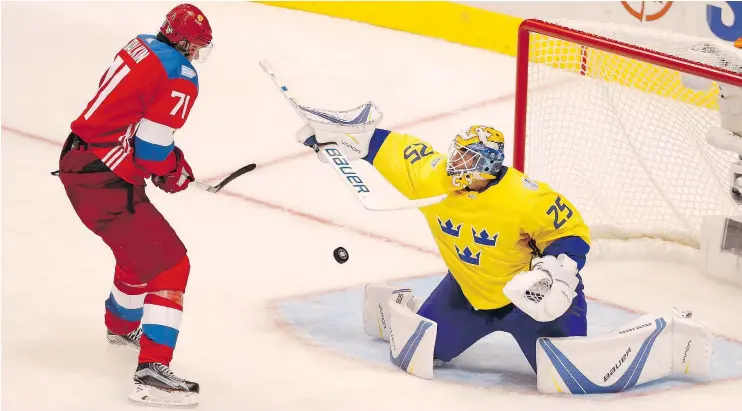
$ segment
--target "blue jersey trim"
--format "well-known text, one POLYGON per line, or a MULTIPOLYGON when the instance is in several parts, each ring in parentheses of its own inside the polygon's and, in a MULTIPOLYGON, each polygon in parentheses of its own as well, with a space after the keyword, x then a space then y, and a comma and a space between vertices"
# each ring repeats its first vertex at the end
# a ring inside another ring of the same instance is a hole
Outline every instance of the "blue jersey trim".
POLYGON ((372 165, 379 150, 388 136, 392 131, 377 128, 374 132, 369 144, 368 154, 362 158, 372 165))
POLYGON ((544 249, 543 255, 548 255, 556 257, 560 254, 565 254, 577 263, 578 270, 581 270, 584 266, 586 262, 586 257, 590 249, 589 244, 579 237, 575 236, 569 236, 557 239, 544 249))
POLYGON ((193 65, 179 52, 169 45, 157 40, 156 36, 143 34, 138 36, 152 51, 158 58, 166 72, 169 79, 181 79, 191 81, 198 89, 198 75, 193 65))
POLYGON ((135 137, 135 147, 134 156, 139 159, 150 161, 157 161, 157 162, 165 160, 174 149, 174 143, 164 146, 159 145, 148 142, 137 137, 135 137))

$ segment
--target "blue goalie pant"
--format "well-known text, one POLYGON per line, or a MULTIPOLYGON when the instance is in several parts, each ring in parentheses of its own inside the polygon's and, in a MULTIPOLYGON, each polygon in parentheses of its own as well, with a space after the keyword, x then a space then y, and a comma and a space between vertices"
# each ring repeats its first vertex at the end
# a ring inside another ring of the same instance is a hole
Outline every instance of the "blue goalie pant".
POLYGON ((539 337, 554 337, 585 336, 587 329, 586 313, 587 309, 581 278, 578 273, 579 284, 576 290, 577 294, 567 312, 552 322, 538 322, 512 304, 494 310, 475 310, 463 294, 459 285, 449 272, 418 310, 420 316, 434 321, 438 324, 434 353, 435 358, 446 362, 458 356, 482 338, 496 331, 507 332, 514 337, 534 371, 536 371, 536 342, 539 337))

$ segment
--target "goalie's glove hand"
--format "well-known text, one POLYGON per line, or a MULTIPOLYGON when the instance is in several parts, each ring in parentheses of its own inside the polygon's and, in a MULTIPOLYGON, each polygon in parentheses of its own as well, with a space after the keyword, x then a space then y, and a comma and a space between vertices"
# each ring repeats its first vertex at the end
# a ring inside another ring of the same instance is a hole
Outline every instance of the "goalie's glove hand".
POLYGON ((311 147, 315 144, 319 146, 330 144, 335 144, 338 148, 349 161, 360 159, 366 156, 369 150, 370 141, 373 136, 376 129, 373 128, 359 132, 349 127, 347 132, 329 131, 314 127, 310 124, 306 124, 296 132, 296 140, 301 143, 311 147))
POLYGON ((577 267, 577 263, 568 256, 564 254, 560 254, 558 257, 550 256, 545 256, 540 258, 534 259, 532 267, 533 270, 540 270, 550 275, 554 282, 561 282, 574 292, 579 282, 578 278, 576 276, 578 271, 577 267))
POLYGON ((563 253, 556 257, 550 256, 534 259, 531 271, 519 273, 508 282, 504 288, 503 292, 511 301, 514 305, 539 322, 549 322, 558 318, 566 312, 571 305, 573 299, 576 295, 576 290, 579 280, 577 276, 577 263, 563 253))

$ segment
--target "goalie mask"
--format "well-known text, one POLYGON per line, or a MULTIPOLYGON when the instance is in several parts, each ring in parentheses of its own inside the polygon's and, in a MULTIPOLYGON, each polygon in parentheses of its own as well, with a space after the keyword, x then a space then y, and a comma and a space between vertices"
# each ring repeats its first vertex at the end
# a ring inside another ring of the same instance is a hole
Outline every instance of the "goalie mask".
POLYGON ((475 125, 461 132, 454 139, 449 149, 447 163, 447 174, 452 177, 452 186, 458 190, 463 189, 476 180, 487 179, 495 179, 504 161, 504 135, 499 131, 489 126, 475 125))

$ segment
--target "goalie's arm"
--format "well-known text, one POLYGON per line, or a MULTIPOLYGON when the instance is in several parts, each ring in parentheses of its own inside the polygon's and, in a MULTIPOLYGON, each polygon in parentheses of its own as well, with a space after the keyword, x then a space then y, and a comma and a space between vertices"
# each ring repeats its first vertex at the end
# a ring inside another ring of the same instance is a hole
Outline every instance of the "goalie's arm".
POLYGON ((445 156, 433 149, 432 145, 417 138, 409 135, 382 129, 376 129, 369 142, 368 153, 363 159, 373 165, 388 182, 407 198, 412 199, 447 194, 445 156))

